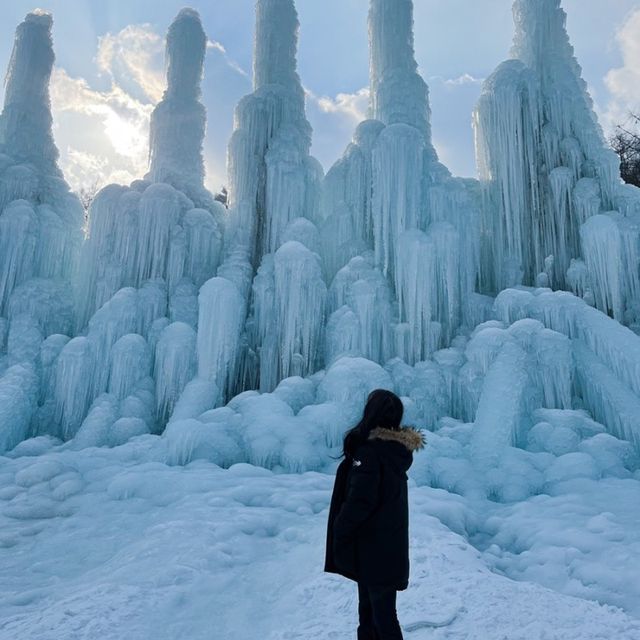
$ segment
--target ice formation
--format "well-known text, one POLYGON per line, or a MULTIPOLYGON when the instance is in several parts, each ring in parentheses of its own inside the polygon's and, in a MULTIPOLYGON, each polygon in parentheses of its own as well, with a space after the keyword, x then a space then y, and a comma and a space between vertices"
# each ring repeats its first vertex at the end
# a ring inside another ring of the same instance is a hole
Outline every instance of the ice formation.
POLYGON ((328 273, 335 276, 331 289, 338 289, 330 299, 330 316, 327 340, 333 356, 345 335, 354 335, 345 348, 353 350, 351 343, 361 343, 360 354, 381 362, 398 355, 411 364, 423 360, 450 341, 458 328, 468 320, 465 308, 474 289, 478 265, 478 234, 474 231, 479 205, 477 184, 472 180, 455 179, 439 161, 432 143, 427 85, 417 72, 413 48, 413 5, 411 1, 372 0, 369 13, 371 98, 371 120, 361 123, 344 155, 328 173, 324 184, 322 232, 328 273))
POLYGON ((570 45, 559 0, 517 0, 514 55, 487 81, 475 116, 480 181, 455 178, 439 161, 432 142, 428 86, 418 73, 413 46, 412 0, 370 0, 370 119, 359 124, 344 154, 325 175, 310 154, 311 128, 305 116, 304 91, 296 70, 298 19, 293 0, 257 0, 253 92, 238 103, 228 157, 229 210, 204 189, 203 141, 206 114, 199 95, 207 40, 196 11, 181 10, 167 34, 167 88, 151 119, 149 173, 129 186, 110 185, 101 190, 90 207, 84 243, 79 248, 83 214, 56 169, 47 91, 51 63, 50 16, 32 13, 18 30, 0 130, 0 450, 10 449, 27 436, 45 434, 73 442, 70 447, 115 446, 144 433, 158 434, 156 455, 171 465, 206 458, 225 468, 242 461, 290 472, 323 468, 373 388, 392 388, 403 398, 407 422, 431 431, 436 459, 416 473, 421 482, 461 493, 506 501, 521 499, 562 483, 570 474, 631 473, 631 457, 599 452, 599 443, 625 439, 640 450, 640 435, 634 419, 640 409, 640 339, 632 331, 639 323, 638 190, 620 185, 613 151, 606 147, 570 45), (33 141, 24 131, 40 131, 33 141))
POLYGON ((566 16, 558 0, 516 0, 514 7, 516 34, 511 59, 501 65, 486 82, 475 116, 478 162, 486 194, 483 227, 481 286, 492 293, 517 284, 549 286, 555 289, 567 289, 594 302, 598 308, 621 321, 634 321, 639 294, 638 281, 638 216, 640 212, 640 191, 621 184, 618 157, 606 144, 566 31, 566 16))
MULTIPOLYGON (((204 174, 202 152, 205 124, 205 110, 200 100, 200 84, 207 41, 198 14, 191 9, 183 9, 170 26, 167 38, 167 87, 163 99, 156 107, 152 115, 150 142, 150 171, 144 180, 134 181, 131 186, 109 185, 98 193, 90 208, 87 240, 83 248, 78 290, 77 330, 82 330, 95 312, 123 287, 142 287, 146 283, 167 288, 158 304, 171 307, 174 294, 184 298, 189 285, 195 287, 190 296, 194 299, 198 288, 214 275, 221 257, 222 237, 226 211, 203 186, 204 174)), ((153 315, 153 320, 166 315, 160 307, 153 315)))
MULTIPOLYGON (((57 165, 58 152, 53 141, 49 89, 49 82, 54 59, 51 34, 52 17, 44 12, 37 11, 27 15, 24 21, 18 26, 6 81, 5 102, 0 118, 0 314, 3 337, 0 342, 0 451, 14 446, 21 440, 37 432, 40 379, 44 372, 45 346, 55 339, 54 334, 70 332, 73 324, 73 305, 70 282, 75 266, 82 236, 83 210, 78 198, 71 193, 57 165)), ((44 420, 43 429, 51 428, 44 420)))
MULTIPOLYGON (((51 117, 48 108, 48 81, 53 59, 50 34, 51 17, 32 13, 18 29, 2 120, 3 150, 16 150, 20 165, 2 154, 0 184, 3 212, 0 225, 0 244, 11 250, 2 253, 2 312, 7 347, 0 371, 13 366, 0 380, 1 392, 8 393, 23 378, 21 418, 16 418, 17 400, 7 407, 2 424, 28 425, 22 436, 45 432, 86 445, 116 444, 133 435, 163 429, 185 387, 197 373, 198 289, 215 276, 220 261, 226 210, 203 186, 204 170, 202 151, 206 113, 200 100, 200 83, 207 40, 196 12, 186 8, 174 19, 167 37, 167 91, 153 113, 150 141, 150 172, 129 187, 112 184, 99 191, 90 208, 84 244, 79 248, 84 213, 78 200, 70 196, 54 163, 57 155, 50 130, 51 117), (31 393, 33 366, 40 380, 38 393, 31 393), (36 130, 30 147, 24 133, 36 130)), ((14 434, 4 448, 19 440, 14 434)))
MULTIPOLYGON (((256 26, 254 60, 254 92, 241 100, 235 113, 235 129, 229 146, 230 216, 225 249, 225 261, 218 274, 232 281, 246 301, 247 322, 242 347, 238 346, 238 367, 233 386, 225 385, 227 389, 239 391, 249 387, 271 392, 283 377, 293 374, 309 375, 320 367, 326 290, 315 225, 317 221, 322 170, 318 162, 310 156, 311 128, 305 116, 304 92, 296 70, 298 19, 293 0, 258 0, 256 7, 256 26)), ((224 306, 222 313, 236 318, 237 304, 231 295, 229 311, 224 306)), ((219 370, 218 377, 228 377, 228 372, 219 370)))

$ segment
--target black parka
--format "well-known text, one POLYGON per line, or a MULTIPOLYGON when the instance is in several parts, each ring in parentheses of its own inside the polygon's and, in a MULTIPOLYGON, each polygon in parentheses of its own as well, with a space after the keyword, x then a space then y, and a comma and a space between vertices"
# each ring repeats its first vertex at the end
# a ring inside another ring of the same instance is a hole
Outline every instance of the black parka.
POLYGON ((412 464, 414 451, 424 446, 422 433, 407 426, 396 430, 379 428, 372 429, 368 440, 357 448, 353 458, 345 458, 338 467, 329 513, 325 562, 324 570, 370 586, 385 586, 403 590, 407 588, 409 576, 409 553, 407 471, 412 464))

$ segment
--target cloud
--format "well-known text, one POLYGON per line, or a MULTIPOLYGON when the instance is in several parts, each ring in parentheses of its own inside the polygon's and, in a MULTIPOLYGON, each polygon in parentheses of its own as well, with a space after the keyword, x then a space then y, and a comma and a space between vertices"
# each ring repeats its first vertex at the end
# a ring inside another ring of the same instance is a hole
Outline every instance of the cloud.
POLYGON ((98 182, 100 186, 110 182, 119 181, 129 182, 143 174, 146 169, 148 153, 148 124, 153 106, 136 99, 114 82, 109 89, 102 91, 93 90, 83 78, 71 78, 63 68, 56 68, 52 76, 51 95, 57 142, 61 153, 60 164, 71 186, 77 188, 98 182))
POLYGON ((485 79, 483 78, 477 78, 467 73, 465 73, 455 78, 446 79, 439 76, 433 76, 429 78, 429 82, 435 81, 439 81, 446 86, 451 87, 457 87, 469 85, 481 86, 485 79))
POLYGON ((605 78, 605 84, 611 95, 609 102, 603 114, 603 127, 610 132, 616 125, 623 124, 628 120, 630 112, 638 113, 640 109, 640 10, 634 10, 615 36, 623 58, 623 66, 609 71, 605 78))
POLYGON ((215 50, 222 54, 228 66, 242 76, 250 79, 250 74, 243 69, 236 61, 229 57, 226 49, 220 42, 213 40, 207 40, 207 50, 215 50))
POLYGON ((154 31, 150 24, 130 25, 115 34, 108 33, 99 38, 96 60, 99 69, 111 79, 115 85, 144 102, 156 103, 161 99, 166 85, 164 71, 164 38, 154 31))
POLYGON ((369 89, 365 87, 353 93, 338 93, 335 98, 324 96, 318 97, 309 90, 306 91, 308 99, 315 101, 321 111, 328 114, 338 114, 345 115, 353 120, 356 124, 367 118, 367 114, 369 105, 369 89))

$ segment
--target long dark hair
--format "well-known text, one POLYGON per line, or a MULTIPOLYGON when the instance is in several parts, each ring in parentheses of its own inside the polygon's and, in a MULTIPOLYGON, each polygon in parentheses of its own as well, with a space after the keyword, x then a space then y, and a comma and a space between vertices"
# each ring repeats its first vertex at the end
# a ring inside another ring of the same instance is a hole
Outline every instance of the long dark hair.
POLYGON ((377 426, 389 429, 399 429, 404 411, 402 402, 398 396, 392 392, 384 389, 376 389, 369 394, 362 417, 358 424, 347 432, 344 438, 342 455, 347 458, 353 458, 357 447, 368 439, 370 432, 377 426))

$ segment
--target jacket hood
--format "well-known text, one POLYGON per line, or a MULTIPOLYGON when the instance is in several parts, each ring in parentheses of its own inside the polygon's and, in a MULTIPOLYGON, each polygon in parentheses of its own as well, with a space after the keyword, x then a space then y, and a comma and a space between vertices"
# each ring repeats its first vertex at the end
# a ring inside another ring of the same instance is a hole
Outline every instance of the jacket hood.
POLYGON ((405 426, 398 429, 389 429, 381 427, 377 427, 372 430, 369 435, 369 440, 376 439, 399 442, 405 446, 408 451, 412 453, 425 447, 425 440, 422 432, 412 427, 405 426))

